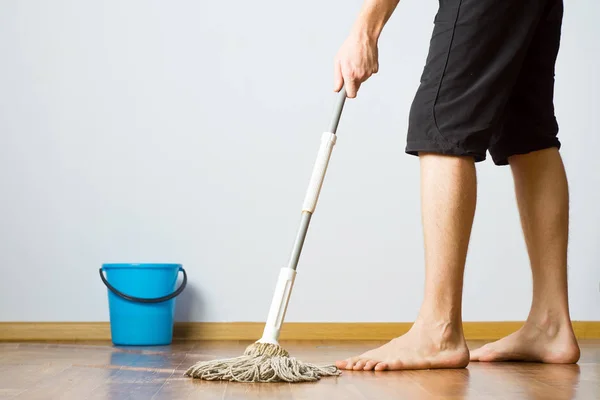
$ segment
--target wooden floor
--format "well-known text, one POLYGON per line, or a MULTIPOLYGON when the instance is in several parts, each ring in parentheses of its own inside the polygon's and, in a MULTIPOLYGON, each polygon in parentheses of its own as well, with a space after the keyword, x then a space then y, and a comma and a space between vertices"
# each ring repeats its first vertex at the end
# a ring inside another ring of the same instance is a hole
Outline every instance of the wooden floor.
MULTIPOLYGON (((344 372, 340 378, 326 378, 317 383, 299 384, 250 384, 196 381, 182 376, 187 367, 199 360, 239 355, 247 343, 227 342, 206 342, 184 343, 158 348, 115 348, 107 343, 64 344, 0 343, 0 399, 201 399, 328 399, 420 399, 512 399, 582 399, 589 400, 600 399, 600 341, 582 341, 582 359, 577 365, 550 365, 519 363, 494 364, 472 363, 467 369, 394 372, 344 372)), ((334 342, 288 342, 283 345, 296 357, 310 362, 325 363, 364 351, 378 343, 334 342)))

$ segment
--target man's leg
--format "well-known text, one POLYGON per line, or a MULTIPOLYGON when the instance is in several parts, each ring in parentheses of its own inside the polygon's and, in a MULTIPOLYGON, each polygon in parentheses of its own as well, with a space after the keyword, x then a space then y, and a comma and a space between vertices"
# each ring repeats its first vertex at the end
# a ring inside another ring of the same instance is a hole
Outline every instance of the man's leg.
POLYGON ((556 147, 508 158, 513 173, 515 188, 522 226, 531 264, 533 279, 533 296, 531 309, 526 323, 520 330, 501 340, 487 345, 472 352, 470 359, 480 361, 493 361, 514 360, 535 361, 551 363, 573 363, 578 361, 580 352, 573 332, 569 314, 567 282, 567 252, 569 209, 568 183, 561 157, 556 147))
POLYGON ((421 172, 422 219, 424 232, 426 275, 424 300, 418 318, 409 332, 376 349, 344 361, 339 361, 335 364, 341 369, 368 370, 424 369, 433 368, 456 368, 465 367, 469 360, 469 353, 463 336, 461 310, 464 267, 476 203, 476 173, 473 158, 449 156, 433 154, 420 154, 421 172))

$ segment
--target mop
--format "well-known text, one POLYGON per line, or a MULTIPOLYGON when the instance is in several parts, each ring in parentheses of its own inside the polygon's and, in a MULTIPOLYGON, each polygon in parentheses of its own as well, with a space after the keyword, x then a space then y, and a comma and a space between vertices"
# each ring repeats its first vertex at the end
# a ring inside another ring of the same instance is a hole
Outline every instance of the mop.
POLYGON ((314 212, 336 138, 336 132, 346 97, 346 90, 342 88, 335 106, 333 118, 329 130, 322 135, 321 144, 303 204, 300 226, 288 266, 281 269, 261 339, 247 347, 243 355, 235 358, 199 362, 187 370, 185 376, 207 380, 219 380, 239 382, 303 382, 316 381, 325 376, 339 376, 340 372, 335 365, 320 366, 300 361, 290 355, 278 342, 281 330, 296 274, 296 270, 311 218, 314 212))

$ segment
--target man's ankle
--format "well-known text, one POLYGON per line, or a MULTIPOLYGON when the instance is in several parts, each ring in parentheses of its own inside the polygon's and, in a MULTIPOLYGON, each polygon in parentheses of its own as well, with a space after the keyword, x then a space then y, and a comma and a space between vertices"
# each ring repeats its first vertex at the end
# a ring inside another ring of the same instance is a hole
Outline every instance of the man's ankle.
POLYGON ((427 314, 419 315, 412 328, 422 332, 426 332, 430 337, 436 341, 443 342, 454 343, 464 341, 464 336, 462 326, 462 322, 460 316, 446 316, 427 314))
POLYGON ((528 324, 532 324, 540 330, 552 336, 556 334, 565 327, 571 328, 571 321, 567 310, 553 309, 546 308, 542 309, 538 309, 532 308, 526 322, 528 324))

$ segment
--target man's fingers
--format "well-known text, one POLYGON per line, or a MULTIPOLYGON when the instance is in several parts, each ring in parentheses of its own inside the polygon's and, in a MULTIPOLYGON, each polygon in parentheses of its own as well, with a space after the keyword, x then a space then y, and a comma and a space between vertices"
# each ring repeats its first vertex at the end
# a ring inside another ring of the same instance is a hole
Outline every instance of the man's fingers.
POLYGON ((334 64, 334 89, 335 93, 340 91, 342 87, 344 82, 342 74, 341 67, 339 61, 336 60, 334 64))
POLYGON ((340 68, 346 92, 348 98, 352 98, 356 96, 356 91, 354 83, 354 78, 348 65, 344 64, 340 64, 340 68))

